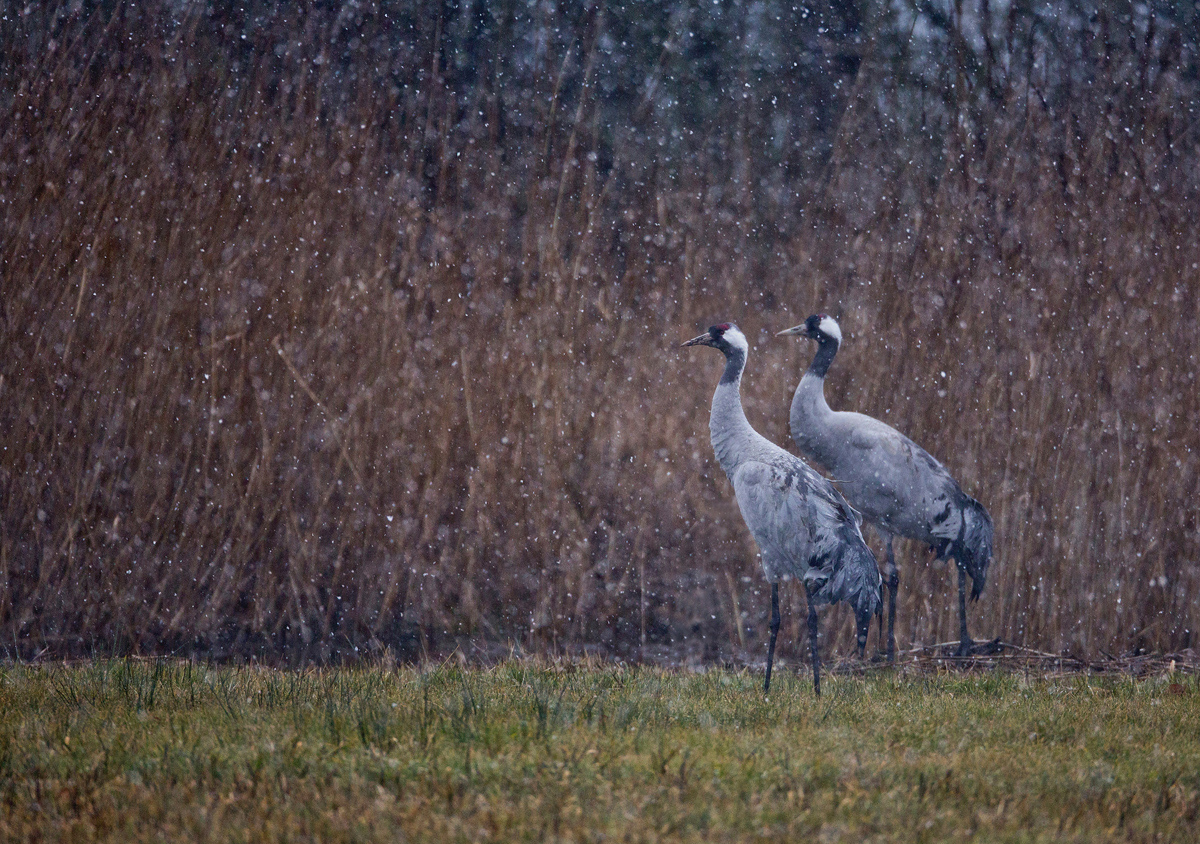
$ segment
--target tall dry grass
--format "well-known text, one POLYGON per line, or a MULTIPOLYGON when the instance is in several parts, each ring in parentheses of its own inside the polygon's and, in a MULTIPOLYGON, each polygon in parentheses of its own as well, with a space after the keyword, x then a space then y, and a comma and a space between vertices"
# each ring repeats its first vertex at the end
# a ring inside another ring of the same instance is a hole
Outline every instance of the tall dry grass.
MULTIPOLYGON (((324 659, 385 645, 406 656, 458 646, 587 649, 633 657, 726 658, 762 647, 765 594, 754 551, 707 441, 707 407, 720 362, 676 346, 718 318, 738 321, 754 345, 743 394, 752 423, 786 445, 788 399, 811 350, 771 336, 817 309, 837 313, 848 339, 829 377, 830 403, 887 419, 938 455, 996 519, 997 560, 971 629, 1046 650, 1086 653, 1190 647, 1200 619, 1197 489, 1197 137, 1178 50, 1151 36, 1110 52, 1107 75, 1056 100, 1013 83, 982 119, 965 95, 955 98, 928 165, 906 166, 897 151, 918 144, 881 111, 907 96, 876 63, 864 61, 824 169, 796 178, 797 223, 770 233, 754 222, 759 195, 738 174, 768 169, 746 139, 763 127, 733 124, 714 151, 662 169, 611 146, 594 81, 603 14, 583 19, 578 51, 540 53, 533 83, 516 91, 454 82, 442 59, 440 22, 417 21, 385 51, 369 46, 401 25, 358 20, 356 48, 333 13, 275 20, 234 50, 235 21, 151 5, 146 11, 41 11, 10 38, 0 134, 0 317, 0 640, 8 653, 151 650, 324 659)), ((902 546, 901 645, 955 638, 953 572, 902 546)), ((833 647, 848 648, 850 621, 834 611, 833 647)))

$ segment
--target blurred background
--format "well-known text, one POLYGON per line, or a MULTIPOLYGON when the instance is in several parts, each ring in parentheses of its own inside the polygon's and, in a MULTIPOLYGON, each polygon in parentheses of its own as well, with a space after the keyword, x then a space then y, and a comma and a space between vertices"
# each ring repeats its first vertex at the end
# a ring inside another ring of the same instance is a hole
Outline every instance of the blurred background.
MULTIPOLYGON (((389 649, 403 659, 446 654, 581 653, 693 663, 764 659, 768 595, 753 545, 708 442, 708 407, 723 361, 679 344, 718 320, 738 322, 753 344, 742 392, 752 425, 787 448, 789 398, 813 351, 809 343, 772 335, 819 310, 839 317, 846 339, 826 383, 831 406, 879 416, 929 449, 994 516, 997 550, 986 592, 971 609, 972 634, 1080 657, 1192 648, 1200 619, 1197 354, 1200 349, 1200 11, 1194 3, 964 0, 761 2, 572 2, 216 3, 152 0, 144 3, 0 3, 0 651, 8 656, 171 653, 298 662, 350 658, 389 649)), ((900 649, 957 639, 955 570, 901 540, 900 649)), ((782 656, 802 659, 803 593, 787 589, 782 656)), ((850 652, 853 620, 840 608, 827 612, 827 648, 850 652)))

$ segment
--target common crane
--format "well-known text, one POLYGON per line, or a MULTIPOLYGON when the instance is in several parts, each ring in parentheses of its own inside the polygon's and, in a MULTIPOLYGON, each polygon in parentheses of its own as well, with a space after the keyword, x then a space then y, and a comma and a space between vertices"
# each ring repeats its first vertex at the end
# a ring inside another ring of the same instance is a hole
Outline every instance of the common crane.
POLYGON ((960 636, 958 655, 971 654, 974 645, 968 633, 966 615, 966 576, 972 577, 971 599, 975 601, 983 590, 992 552, 993 522, 984 506, 966 494, 941 463, 907 437, 885 423, 861 413, 832 411, 824 398, 824 379, 843 339, 837 322, 830 316, 819 314, 811 316, 802 324, 779 332, 779 336, 802 335, 818 342, 815 357, 797 387, 790 409, 791 434, 801 453, 826 468, 848 500, 880 534, 886 545, 886 573, 888 589, 887 660, 895 662, 895 607, 899 576, 891 543, 895 534, 927 543, 940 560, 954 557, 958 573, 960 636))
POLYGON ((800 578, 807 596, 809 634, 815 695, 820 695, 817 606, 845 600, 853 607, 858 625, 858 649, 861 656, 865 648, 870 617, 880 604, 880 576, 876 562, 861 534, 856 515, 837 489, 800 459, 762 437, 750 426, 741 404, 740 385, 748 351, 747 339, 736 326, 726 323, 713 326, 705 333, 686 342, 684 346, 706 345, 720 350, 728 361, 713 398, 710 419, 711 442, 718 461, 732 483, 741 513, 761 552, 764 575, 771 586, 770 635, 764 693, 769 692, 774 651, 780 623, 778 588, 781 579, 800 578))

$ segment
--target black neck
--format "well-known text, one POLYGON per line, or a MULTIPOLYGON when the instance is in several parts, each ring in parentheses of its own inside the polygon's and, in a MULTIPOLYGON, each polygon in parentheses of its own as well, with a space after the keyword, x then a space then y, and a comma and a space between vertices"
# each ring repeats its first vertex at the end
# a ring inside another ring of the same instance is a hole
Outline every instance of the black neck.
POLYGON ((722 377, 720 383, 724 384, 737 382, 740 378, 745 365, 746 358, 744 352, 737 348, 729 347, 730 348, 721 350, 725 352, 727 359, 727 364, 722 377))
POLYGON ((838 341, 831 339, 823 339, 818 342, 818 350, 809 368, 809 372, 819 378, 824 377, 838 350, 838 341))

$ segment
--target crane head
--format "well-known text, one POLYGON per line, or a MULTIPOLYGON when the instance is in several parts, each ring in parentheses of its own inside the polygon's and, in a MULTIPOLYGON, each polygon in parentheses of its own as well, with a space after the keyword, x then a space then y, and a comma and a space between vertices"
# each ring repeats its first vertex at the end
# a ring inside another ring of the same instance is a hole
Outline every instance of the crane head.
POLYGON ((722 351, 727 355, 736 349, 744 354, 748 349, 748 342, 742 332, 734 325, 730 323, 721 323, 710 327, 708 332, 691 339, 681 345, 685 347, 690 346, 703 345, 712 347, 722 351))
POLYGON ((801 335, 822 343, 832 342, 836 344, 840 344, 842 337, 839 325, 833 317, 825 314, 816 314, 811 316, 802 324, 778 332, 776 336, 792 336, 801 335))

